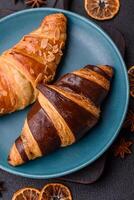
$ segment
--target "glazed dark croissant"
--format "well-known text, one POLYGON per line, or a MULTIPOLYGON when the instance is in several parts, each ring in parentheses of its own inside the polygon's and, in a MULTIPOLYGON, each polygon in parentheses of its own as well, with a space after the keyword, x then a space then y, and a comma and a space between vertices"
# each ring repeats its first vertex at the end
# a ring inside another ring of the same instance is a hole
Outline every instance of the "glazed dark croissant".
POLYGON ((113 75, 113 71, 112 67, 108 66, 95 66, 89 65, 81 69, 65 75, 54 84, 52 85, 39 84, 38 87, 39 92, 38 99, 29 112, 22 131, 21 135, 15 142, 10 152, 9 157, 9 163, 14 166, 22 164, 28 161, 47 154, 57 149, 57 148, 67 146, 72 144, 78 140, 90 129, 96 124, 99 118, 100 114, 100 106, 102 102, 105 98, 110 88, 110 81, 113 75))
POLYGON ((52 14, 45 17, 41 24, 39 28, 29 34, 24 36, 21 41, 12 48, 4 52, 0 57, 0 115, 13 112, 24 108, 28 105, 32 103, 36 100, 38 92, 36 88, 38 81, 39 83, 42 79, 46 82, 53 80, 56 70, 61 58, 62 54, 62 50, 65 46, 66 34, 66 25, 67 21, 65 16, 60 13, 52 14))

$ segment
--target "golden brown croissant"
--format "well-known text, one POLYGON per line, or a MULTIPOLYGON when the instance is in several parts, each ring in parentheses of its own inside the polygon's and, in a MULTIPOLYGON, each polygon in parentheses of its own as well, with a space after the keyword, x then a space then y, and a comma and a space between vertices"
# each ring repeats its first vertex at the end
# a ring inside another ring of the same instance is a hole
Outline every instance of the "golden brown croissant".
POLYGON ((58 13, 57 14, 53 14, 46 16, 38 29, 23 37, 21 41, 12 48, 4 52, 0 57, 0 114, 10 113, 11 112, 22 109, 36 100, 38 93, 36 87, 38 82, 42 80, 42 79, 46 82, 51 81, 54 77, 56 70, 58 64, 59 64, 62 54, 62 50, 65 46, 66 34, 66 25, 67 21, 65 15, 58 13))
POLYGON ((22 131, 21 135, 15 142, 10 152, 9 157, 9 163, 14 166, 22 164, 28 161, 47 154, 51 152, 60 147, 68 146, 75 142, 79 139, 90 129, 96 124, 99 118, 100 114, 100 106, 102 102, 105 98, 110 88, 110 81, 113 75, 113 69, 109 66, 97 66, 89 65, 81 69, 65 75, 54 84, 52 85, 46 85, 42 83, 38 85, 39 94, 38 99, 29 112, 22 131))

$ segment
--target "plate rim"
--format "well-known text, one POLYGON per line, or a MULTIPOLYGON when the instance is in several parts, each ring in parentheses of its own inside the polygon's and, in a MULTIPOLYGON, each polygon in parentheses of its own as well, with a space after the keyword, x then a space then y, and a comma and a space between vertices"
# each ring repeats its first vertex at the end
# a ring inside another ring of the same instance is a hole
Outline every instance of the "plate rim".
POLYGON ((17 175, 24 177, 30 178, 41 179, 55 178, 67 175, 68 174, 75 172, 89 165, 99 158, 111 145, 118 135, 121 128, 127 112, 129 101, 129 82, 127 72, 127 68, 125 63, 121 55, 121 54, 116 45, 107 33, 99 26, 94 22, 87 18, 73 12, 66 10, 55 8, 50 8, 46 7, 48 8, 36 8, 22 10, 9 15, 4 17, 1 19, 0 20, 0 24, 5 21, 11 18, 22 14, 42 11, 59 12, 64 13, 62 14, 67 14, 76 18, 79 20, 81 20, 88 24, 97 30, 110 44, 114 49, 116 54, 121 62, 124 73, 124 78, 126 85, 126 99, 124 105, 124 109, 123 114, 117 129, 116 130, 111 139, 107 143, 101 150, 98 154, 91 159, 86 162, 75 167, 71 169, 65 171, 47 175, 34 175, 17 171, 16 171, 5 166, 2 166, 1 162, 0 165, 0 169, 1 169, 12 174, 17 175))

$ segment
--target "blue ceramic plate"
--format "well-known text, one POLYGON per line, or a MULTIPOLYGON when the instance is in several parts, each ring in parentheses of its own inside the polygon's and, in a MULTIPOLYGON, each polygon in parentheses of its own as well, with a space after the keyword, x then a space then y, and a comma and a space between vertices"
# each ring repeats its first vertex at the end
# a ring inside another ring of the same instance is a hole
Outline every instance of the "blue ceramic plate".
POLYGON ((42 9, 32 9, 16 13, 0 20, 0 52, 2 52, 13 45, 25 34, 31 31, 35 28, 38 27, 42 19, 47 15, 56 12, 62 12, 68 17, 68 43, 62 63, 60 64, 58 76, 82 67, 87 64, 106 64, 114 66, 115 74, 112 84, 112 88, 103 108, 102 117, 98 125, 94 128, 82 139, 77 143, 69 147, 61 149, 45 157, 28 163, 29 164, 14 168, 8 165, 7 160, 7 156, 12 143, 19 134, 23 125, 28 109, 8 115, 0 117, 0 168, 1 168, 11 173, 33 178, 49 178, 62 176, 80 169, 93 162, 106 151, 118 134, 125 116, 128 104, 128 83, 127 74, 123 60, 117 48, 110 38, 96 25, 92 22, 76 14, 66 11, 55 9, 44 8, 42 9))

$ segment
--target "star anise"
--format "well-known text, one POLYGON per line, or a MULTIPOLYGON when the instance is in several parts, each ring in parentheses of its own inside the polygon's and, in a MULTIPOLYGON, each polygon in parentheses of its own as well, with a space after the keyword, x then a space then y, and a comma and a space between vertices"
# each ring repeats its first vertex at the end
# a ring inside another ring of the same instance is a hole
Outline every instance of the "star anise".
POLYGON ((126 128, 130 128, 131 132, 134 132, 134 112, 131 110, 129 110, 125 121, 123 127, 126 128))
POLYGON ((36 7, 40 7, 44 5, 46 5, 46 0, 25 0, 25 4, 31 6, 32 8, 36 7))
POLYGON ((128 71, 129 78, 130 90, 130 94, 133 98, 134 96, 134 66, 130 67, 130 69, 128 71))
POLYGON ((133 142, 129 140, 125 140, 124 138, 121 138, 118 144, 115 146, 114 151, 114 155, 117 156, 121 156, 119 157, 124 158, 126 154, 130 154, 133 152, 130 150, 130 146, 134 143, 133 142))

